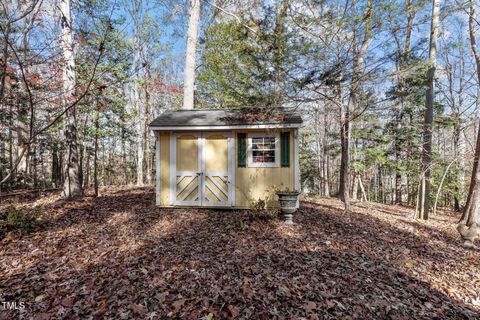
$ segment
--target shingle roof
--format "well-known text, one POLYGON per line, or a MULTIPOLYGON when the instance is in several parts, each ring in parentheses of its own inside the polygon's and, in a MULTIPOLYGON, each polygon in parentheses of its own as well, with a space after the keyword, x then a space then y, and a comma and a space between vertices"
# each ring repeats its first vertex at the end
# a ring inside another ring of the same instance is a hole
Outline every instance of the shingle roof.
POLYGON ((276 127, 289 126, 299 126, 303 122, 299 113, 291 109, 281 108, 267 112, 255 108, 245 109, 204 109, 182 110, 167 110, 149 124, 152 129, 160 129, 163 127, 200 127, 245 126, 254 126, 259 125, 276 127))

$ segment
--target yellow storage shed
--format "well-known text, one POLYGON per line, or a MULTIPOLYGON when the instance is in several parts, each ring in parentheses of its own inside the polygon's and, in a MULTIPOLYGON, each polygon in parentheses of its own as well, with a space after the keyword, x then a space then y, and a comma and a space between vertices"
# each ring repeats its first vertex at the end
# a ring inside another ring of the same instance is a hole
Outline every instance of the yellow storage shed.
POLYGON ((248 208, 257 203, 265 203, 267 207, 278 207, 276 192, 280 190, 299 191, 300 184, 298 138, 298 131, 302 124, 302 117, 292 109, 279 108, 269 112, 257 109, 202 109, 166 111, 149 124, 154 133, 156 140, 156 204, 163 207, 197 206, 206 207, 248 208))

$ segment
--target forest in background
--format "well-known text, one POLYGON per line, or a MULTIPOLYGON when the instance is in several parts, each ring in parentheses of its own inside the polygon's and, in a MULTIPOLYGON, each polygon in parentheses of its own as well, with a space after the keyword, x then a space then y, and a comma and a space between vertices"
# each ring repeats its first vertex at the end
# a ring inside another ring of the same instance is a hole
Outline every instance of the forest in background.
MULTIPOLYGON (((3 192, 27 188, 61 188, 66 198, 80 196, 86 188, 93 187, 98 196, 98 185, 153 184, 154 140, 147 124, 164 110, 182 108, 184 87, 196 108, 221 108, 262 107, 265 112, 281 106, 294 108, 302 113, 305 123, 301 137, 301 172, 303 193, 341 197, 348 211, 352 199, 417 206, 419 217, 426 219, 436 205, 460 211, 465 208, 471 185, 479 121, 479 72, 475 38, 479 26, 476 1, 346 0, 213 1, 137 0, 53 0, 7 1, 0 7, 0 187, 3 192), (188 33, 198 34, 198 39, 185 46, 188 33), (188 9, 198 7, 197 17, 188 9)), ((470 227, 477 215, 464 221, 470 227)))

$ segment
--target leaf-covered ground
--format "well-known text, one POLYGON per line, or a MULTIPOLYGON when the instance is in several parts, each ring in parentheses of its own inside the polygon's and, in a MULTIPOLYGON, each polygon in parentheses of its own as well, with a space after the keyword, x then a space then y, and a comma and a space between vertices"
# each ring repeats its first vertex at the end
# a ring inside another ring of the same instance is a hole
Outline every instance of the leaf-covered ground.
POLYGON ((411 210, 401 207, 358 204, 353 214, 341 211, 341 203, 332 199, 304 203, 295 217, 296 225, 288 227, 278 220, 253 219, 248 212, 186 209, 167 210, 155 207, 153 190, 146 188, 131 189, 108 189, 101 198, 87 197, 81 200, 63 203, 55 194, 35 200, 25 200, 22 205, 27 207, 42 206, 51 219, 42 229, 26 234, 11 231, 0 242, 0 301, 25 303, 23 310, 7 310, 0 304, 0 319, 161 319, 166 318, 313 319, 480 319, 480 251, 462 249, 454 225, 457 218, 444 214, 425 223, 413 220, 411 210))

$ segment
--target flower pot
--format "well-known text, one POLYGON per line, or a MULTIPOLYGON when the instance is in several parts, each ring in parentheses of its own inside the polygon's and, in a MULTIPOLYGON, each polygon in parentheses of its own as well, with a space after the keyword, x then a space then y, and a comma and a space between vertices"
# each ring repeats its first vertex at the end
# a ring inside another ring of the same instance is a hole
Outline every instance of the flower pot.
POLYGON ((279 200, 281 212, 284 214, 285 218, 285 223, 288 224, 293 224, 293 213, 297 210, 296 205, 298 200, 299 192, 277 192, 277 193, 279 200))

